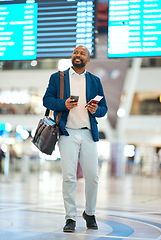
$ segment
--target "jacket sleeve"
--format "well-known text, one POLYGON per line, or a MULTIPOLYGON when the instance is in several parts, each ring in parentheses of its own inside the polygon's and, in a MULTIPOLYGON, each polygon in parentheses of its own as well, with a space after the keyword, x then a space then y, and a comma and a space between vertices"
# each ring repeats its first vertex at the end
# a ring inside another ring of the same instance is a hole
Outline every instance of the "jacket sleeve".
POLYGON ((60 99, 60 83, 59 79, 60 77, 60 73, 58 72, 56 73, 55 73, 50 76, 49 83, 43 98, 43 106, 53 111, 68 111, 68 110, 65 105, 65 103, 66 99, 60 99))
POLYGON ((98 95, 103 96, 103 97, 99 103, 98 102, 98 107, 95 113, 91 115, 94 117, 101 117, 105 116, 106 112, 107 114, 108 109, 104 93, 102 85, 100 79, 99 80, 98 95))

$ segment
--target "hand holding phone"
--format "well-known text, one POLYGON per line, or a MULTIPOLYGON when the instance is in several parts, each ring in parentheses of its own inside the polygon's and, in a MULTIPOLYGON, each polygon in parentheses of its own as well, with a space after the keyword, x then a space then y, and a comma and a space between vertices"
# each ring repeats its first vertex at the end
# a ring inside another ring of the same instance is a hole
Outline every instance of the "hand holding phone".
POLYGON ((70 95, 72 96, 69 98, 73 100, 70 102, 78 102, 79 98, 79 96, 70 95))
POLYGON ((79 96, 73 96, 73 95, 65 101, 65 105, 68 110, 72 110, 71 109, 78 106, 78 102, 79 96))

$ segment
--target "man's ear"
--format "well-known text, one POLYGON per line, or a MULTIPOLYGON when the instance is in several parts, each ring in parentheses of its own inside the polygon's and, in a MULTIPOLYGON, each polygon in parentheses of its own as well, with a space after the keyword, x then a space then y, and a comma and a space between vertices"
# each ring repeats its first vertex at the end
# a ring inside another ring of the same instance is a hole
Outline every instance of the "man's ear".
POLYGON ((90 62, 90 58, 88 58, 87 61, 88 64, 90 62))

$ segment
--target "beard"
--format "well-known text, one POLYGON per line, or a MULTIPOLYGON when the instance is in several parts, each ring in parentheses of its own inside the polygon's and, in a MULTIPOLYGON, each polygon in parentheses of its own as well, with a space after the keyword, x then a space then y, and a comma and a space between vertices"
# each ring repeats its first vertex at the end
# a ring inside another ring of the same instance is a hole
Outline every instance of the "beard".
POLYGON ((77 58, 73 58, 72 61, 73 66, 79 68, 81 68, 85 66, 86 65, 83 61, 83 60, 80 59, 81 62, 79 63, 75 63, 75 59, 77 58))

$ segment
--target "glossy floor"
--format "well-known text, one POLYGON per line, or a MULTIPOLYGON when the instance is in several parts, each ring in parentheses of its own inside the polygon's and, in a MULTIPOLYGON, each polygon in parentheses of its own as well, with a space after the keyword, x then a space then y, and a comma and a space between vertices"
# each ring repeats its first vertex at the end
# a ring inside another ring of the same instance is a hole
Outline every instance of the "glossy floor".
POLYGON ((87 230, 82 215, 84 208, 84 179, 79 179, 77 183, 77 198, 78 214, 76 231, 73 233, 63 233, 62 229, 64 225, 64 210, 61 189, 61 174, 57 172, 50 172, 42 171, 41 173, 31 174, 24 176, 17 174, 10 176, 8 181, 0 174, 0 240, 58 240, 63 239, 76 240, 80 239, 85 240, 119 240, 127 239, 130 240, 157 240, 161 239, 161 181, 159 177, 153 178, 134 175, 127 175, 122 179, 111 178, 107 176, 105 168, 102 167, 100 174, 98 197, 96 216, 99 228, 98 230, 87 230))

